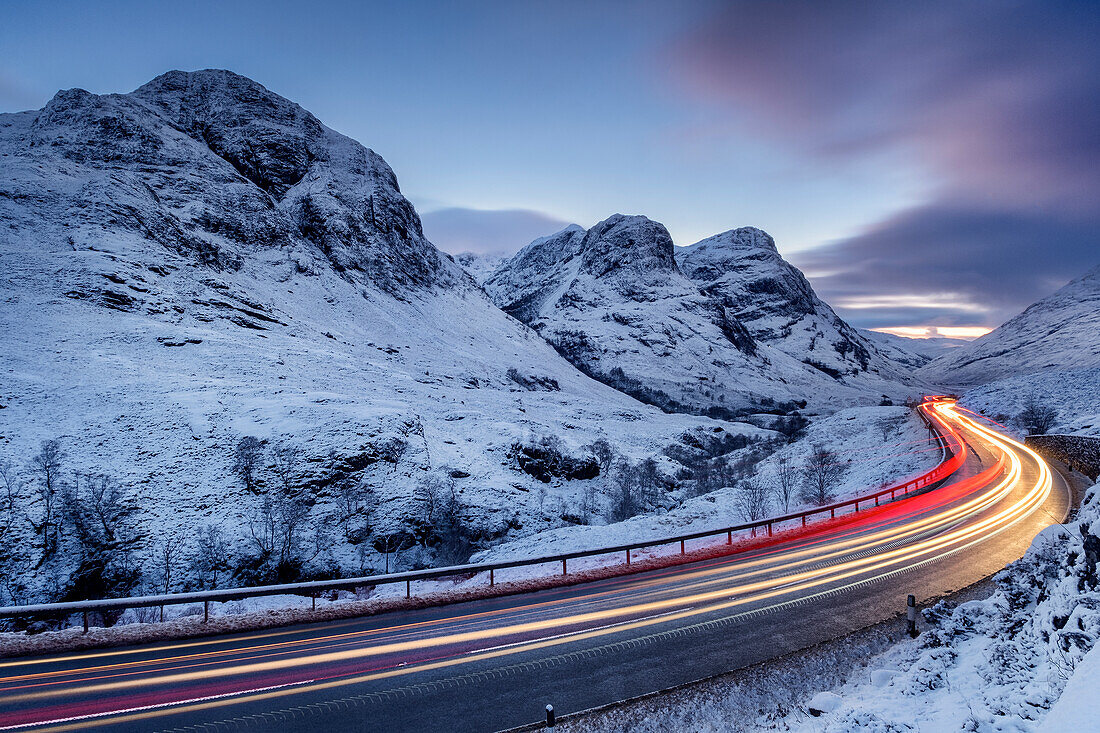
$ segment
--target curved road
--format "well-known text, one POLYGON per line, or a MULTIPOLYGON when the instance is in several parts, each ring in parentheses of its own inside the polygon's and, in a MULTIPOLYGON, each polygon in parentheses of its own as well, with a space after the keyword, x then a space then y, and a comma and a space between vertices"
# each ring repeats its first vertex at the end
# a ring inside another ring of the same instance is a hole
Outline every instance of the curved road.
POLYGON ((521 595, 366 618, 198 640, 0 662, 0 729, 73 730, 497 730, 541 720, 544 704, 551 702, 559 713, 589 708, 749 665, 875 623, 903 609, 906 593, 929 599, 973 583, 1019 557, 1039 529, 1063 520, 1071 501, 1068 488, 1037 454, 989 429, 944 399, 924 407, 966 452, 965 464, 943 485, 932 491, 756 542, 732 555, 600 581, 521 595))

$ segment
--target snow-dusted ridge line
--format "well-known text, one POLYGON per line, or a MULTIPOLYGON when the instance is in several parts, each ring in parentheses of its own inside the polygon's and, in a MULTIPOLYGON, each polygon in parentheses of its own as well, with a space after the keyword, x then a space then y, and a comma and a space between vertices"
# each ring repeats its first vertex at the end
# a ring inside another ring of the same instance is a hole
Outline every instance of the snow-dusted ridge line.
POLYGON ((835 519, 837 510, 852 507, 857 513, 862 502, 873 501, 878 507, 881 497, 888 495, 892 501, 899 490, 905 496, 911 491, 928 488, 957 470, 965 460, 965 446, 955 437, 956 448, 949 446, 951 431, 944 432, 938 418, 931 420, 921 405, 916 412, 935 434, 942 450, 943 461, 924 474, 873 493, 802 511, 747 523, 637 543, 575 551, 536 558, 525 558, 488 563, 468 564, 373 576, 193 592, 95 600, 0 607, 0 619, 41 614, 84 613, 84 627, 88 628, 88 612, 195 603, 204 603, 207 616, 210 603, 238 600, 245 598, 281 595, 310 595, 315 599, 322 592, 398 583, 407 583, 407 595, 411 595, 411 582, 490 572, 490 585, 493 571, 511 568, 562 562, 563 575, 567 573, 567 560, 626 552, 625 568, 631 564, 631 551, 680 542, 682 555, 685 541, 727 534, 727 544, 732 544, 732 533, 767 528, 769 537, 775 525, 801 519, 804 527, 809 517, 827 512, 835 519))

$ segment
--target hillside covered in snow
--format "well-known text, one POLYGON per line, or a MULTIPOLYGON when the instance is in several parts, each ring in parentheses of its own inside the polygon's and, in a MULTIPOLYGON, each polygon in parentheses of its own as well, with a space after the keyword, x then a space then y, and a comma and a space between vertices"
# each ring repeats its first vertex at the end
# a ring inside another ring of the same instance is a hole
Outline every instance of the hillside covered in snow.
POLYGON ((106 501, 96 487, 108 486, 112 518, 111 556, 127 579, 133 566, 145 567, 144 581, 177 588, 210 580, 177 571, 175 582, 152 578, 151 557, 173 543, 179 568, 198 564, 200 533, 214 529, 234 563, 253 566, 237 582, 312 573, 367 572, 383 566, 398 547, 403 566, 439 561, 447 537, 453 554, 534 531, 550 511, 555 522, 576 521, 579 487, 600 471, 586 446, 601 440, 613 456, 638 462, 699 431, 740 436, 744 446, 775 434, 752 426, 663 413, 579 373, 532 331, 500 311, 458 266, 423 237, 419 217, 378 154, 329 129, 305 110, 248 79, 225 71, 170 72, 129 94, 96 95, 80 90, 61 91, 41 110, 0 116, 0 259, 0 322, 5 356, 0 374, 0 462, 16 498, 0 527, 9 597, 60 597, 79 551, 59 509, 106 501), (54 467, 67 493, 41 494, 42 443, 57 439, 54 467))
POLYGON ((918 377, 935 384, 952 387, 976 385, 1010 377, 1047 371, 1100 366, 1100 265, 1046 298, 1042 299, 990 333, 931 362, 917 373, 918 377))

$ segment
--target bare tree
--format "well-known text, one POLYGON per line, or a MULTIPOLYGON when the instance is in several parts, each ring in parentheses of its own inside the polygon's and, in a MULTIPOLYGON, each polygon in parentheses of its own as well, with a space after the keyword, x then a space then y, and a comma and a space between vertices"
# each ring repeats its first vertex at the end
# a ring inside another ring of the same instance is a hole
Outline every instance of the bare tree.
POLYGON ((1035 435, 1044 434, 1054 427, 1060 415, 1056 409, 1040 403, 1032 397, 1025 404, 1023 409, 1017 417, 1017 422, 1027 430, 1029 434, 1035 435))
POLYGON ((777 501, 782 507, 784 514, 789 513, 791 502, 795 497, 798 487, 798 478, 797 473, 788 456, 782 456, 777 458, 775 462, 773 492, 777 501))
POLYGON ((20 511, 23 495, 24 482, 13 463, 7 460, 0 460, 0 590, 4 591, 13 605, 17 605, 22 602, 25 586, 23 580, 28 569, 29 561, 22 549, 22 544, 17 537, 17 529, 24 520, 20 511))
POLYGON ((43 559, 49 558, 57 550, 58 542, 57 500, 61 484, 60 476, 65 456, 59 438, 42 442, 39 453, 32 458, 31 467, 36 477, 36 490, 41 508, 38 522, 32 521, 33 529, 41 536, 43 559))
POLYGON ((379 535, 373 538, 372 545, 376 551, 383 555, 385 572, 389 574, 391 567, 391 556, 396 564, 396 556, 401 552, 413 546, 414 542, 413 538, 408 534, 404 532, 398 532, 379 535))
POLYGON ((196 564, 200 575, 200 580, 204 586, 214 589, 218 587, 220 575, 229 572, 229 555, 228 546, 220 527, 213 524, 207 524, 198 531, 196 564))
MULTIPOLYGON (((165 594, 170 593, 173 578, 183 541, 177 537, 164 536, 156 545, 155 554, 161 584, 159 589, 165 594)), ((160 621, 164 622, 164 607, 162 604, 159 609, 160 621)))
POLYGON ((182 541, 179 537, 164 536, 157 544, 155 550, 159 576, 161 580, 160 590, 165 594, 170 593, 172 582, 182 546, 182 541))
POLYGON ((661 480, 661 475, 656 460, 652 458, 646 458, 637 465, 637 481, 639 500, 643 507, 649 507, 654 505, 660 500, 659 491, 661 480))
POLYGON ((341 526, 345 537, 349 541, 357 540, 370 533, 370 521, 376 502, 375 494, 372 488, 363 484, 357 479, 351 476, 345 476, 334 483, 337 510, 336 519, 341 526))
POLYGON ((766 484, 757 477, 740 482, 736 502, 741 517, 747 522, 756 522, 766 517, 770 506, 770 493, 766 484))
POLYGON ((0 503, 0 542, 13 530, 18 517, 18 509, 22 500, 22 494, 23 482, 13 463, 6 459, 0 461, 0 503))
POLYGON ((595 481, 587 481, 582 490, 579 509, 580 518, 583 524, 590 524, 595 515, 598 514, 599 502, 599 492, 595 481))
POLYGON ((256 492, 256 473, 262 458, 263 451, 261 442, 256 437, 244 436, 237 444, 234 454, 233 472, 237 475, 248 492, 256 492))
POLYGON ((842 478, 847 469, 845 465, 841 463, 836 455, 821 445, 814 443, 811 453, 802 471, 803 485, 803 496, 806 500, 819 506, 829 503, 833 496, 832 492, 834 484, 842 478))
POLYGON ((610 498, 609 507, 609 518, 613 521, 623 521, 636 515, 640 512, 639 489, 639 469, 626 458, 621 458, 614 464, 613 477, 609 487, 610 498))
POLYGON ((60 515, 77 541, 84 556, 103 553, 119 540, 122 520, 126 512, 124 504, 124 490, 107 474, 86 473, 77 476, 75 481, 63 486, 60 492, 60 515))
POLYGON ((606 478, 609 473, 615 457, 615 453, 613 448, 609 442, 604 438, 598 438, 597 440, 585 447, 596 462, 602 475, 606 478))
POLYGON ((469 557, 471 546, 471 535, 466 519, 466 508, 459 496, 455 482, 446 466, 432 472, 418 485, 417 495, 422 507, 421 521, 424 532, 422 540, 425 544, 436 544, 438 558, 445 563, 452 564, 464 561, 469 557))
POLYGON ((280 442, 271 448, 272 468, 280 487, 285 495, 292 495, 296 492, 300 469, 299 465, 301 454, 300 449, 292 443, 280 442))

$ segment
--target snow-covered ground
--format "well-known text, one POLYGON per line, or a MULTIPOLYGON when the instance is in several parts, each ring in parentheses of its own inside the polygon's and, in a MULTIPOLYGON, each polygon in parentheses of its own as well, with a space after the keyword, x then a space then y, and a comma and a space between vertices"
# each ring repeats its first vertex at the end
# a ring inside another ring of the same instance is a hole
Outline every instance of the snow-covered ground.
POLYGON ((683 729, 686 720, 697 731, 753 730, 816 733, 939 731, 1075 733, 1097 729, 1100 658, 1095 646, 1100 634, 1100 586, 1083 550, 1084 534, 1100 531, 1100 486, 1089 489, 1074 523, 1049 527, 1035 538, 1025 556, 994 577, 996 590, 987 598, 954 604, 942 602, 925 612, 924 632, 916 639, 893 644, 879 631, 858 634, 775 669, 769 664, 747 675, 751 683, 717 680, 619 709, 569 721, 561 727, 566 731, 673 731, 683 729))
MULTIPOLYGON (((940 448, 928 442, 928 431, 912 409, 898 406, 850 408, 814 422, 807 430, 805 437, 780 449, 757 465, 754 475, 771 485, 778 462, 784 458, 795 471, 800 471, 816 444, 834 453, 846 468, 834 491, 837 500, 870 493, 887 483, 895 483, 932 469, 942 458, 940 448)), ((641 515, 619 523, 562 527, 498 545, 476 556, 473 560, 487 562, 531 557, 653 540, 692 532, 718 529, 747 521, 738 508, 739 487, 724 487, 698 497, 692 498, 666 512, 641 515)), ((769 504, 767 516, 777 516, 811 506, 797 495, 787 511, 774 500, 769 504)), ((604 559, 589 559, 588 563, 606 563, 604 559)))
POLYGON ((996 381, 966 392, 960 401, 962 406, 990 417, 1006 416, 1011 423, 1030 401, 1058 410, 1056 424, 1047 432, 1054 434, 1100 435, 1100 367, 1073 370, 1053 370, 996 381))

